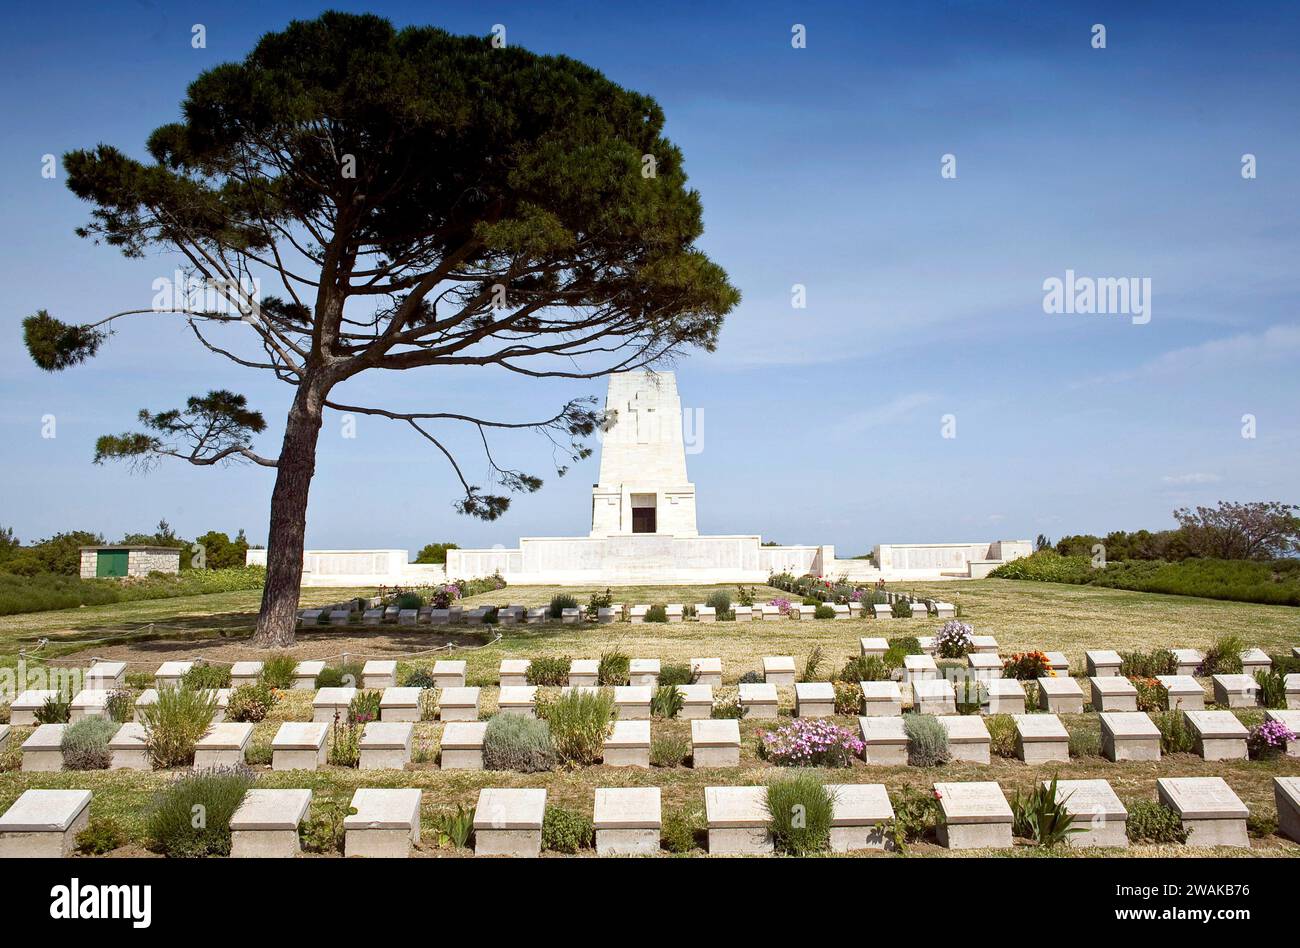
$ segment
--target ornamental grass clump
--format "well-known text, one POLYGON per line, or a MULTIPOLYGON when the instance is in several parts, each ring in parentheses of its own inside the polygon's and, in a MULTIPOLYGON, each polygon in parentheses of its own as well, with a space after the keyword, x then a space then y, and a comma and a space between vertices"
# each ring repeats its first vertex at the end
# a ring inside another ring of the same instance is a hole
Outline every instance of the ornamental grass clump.
POLYGON ((603 754, 604 741, 612 729, 614 712, 614 698, 610 689, 602 689, 595 693, 573 690, 546 703, 538 702, 537 711, 539 717, 544 717, 550 728, 551 740, 559 757, 563 762, 574 765, 591 765, 603 754))
POLYGON ((555 620, 561 620, 565 609, 576 609, 580 607, 575 597, 567 594, 558 594, 551 599, 548 609, 548 618, 555 620))
POLYGON ((1286 675, 1279 671, 1262 669, 1255 672, 1254 677, 1259 689, 1259 702, 1262 707, 1269 709, 1287 709, 1287 696, 1286 675))
POLYGON ((863 742, 850 731, 826 719, 813 719, 799 718, 775 731, 759 733, 761 756, 778 766, 801 767, 849 767, 853 757, 863 752, 863 742))
POLYGON ((1033 789, 1024 795, 1017 789, 1010 802, 1013 813, 1013 832, 1018 836, 1031 840, 1041 847, 1050 848, 1066 843, 1070 835, 1085 831, 1087 827, 1074 825, 1074 817, 1066 808, 1064 799, 1058 800, 1058 783, 1055 774, 1049 784, 1036 782, 1033 789))
POLYGON ((835 799, 834 795, 814 773, 804 772, 773 780, 767 785, 764 804, 768 814, 768 826, 778 851, 798 856, 829 850, 835 799))
POLYGON ((489 770, 507 770, 526 773, 551 771, 556 765, 556 754, 551 739, 550 730, 546 721, 512 714, 499 714, 489 719, 483 738, 483 767, 489 770))
POLYGON ((529 685, 551 687, 564 685, 567 681, 571 661, 569 657, 542 656, 531 660, 526 675, 526 680, 529 685))
POLYGON ((216 692, 209 690, 198 691, 182 687, 159 690, 156 702, 144 707, 140 712, 148 750, 154 767, 163 769, 194 764, 195 746, 211 725, 218 709, 216 692))
POLYGON ((598 683, 603 686, 627 686, 630 680, 630 657, 620 651, 615 650, 602 653, 598 665, 598 683))
POLYGON ((1296 734, 1279 721, 1270 720, 1249 729, 1247 742, 1250 759, 1272 759, 1285 754, 1288 743, 1297 740, 1296 734))
POLYGON ((698 679, 698 673, 688 663, 667 663, 662 665, 658 679, 658 683, 661 687, 673 685, 687 685, 696 683, 698 679))
POLYGON ((261 676, 261 681, 271 688, 282 690, 290 689, 293 685, 295 672, 298 663, 297 659, 287 652, 281 652, 272 655, 264 660, 261 676))
POLYGON ((66 726, 62 736, 60 746, 65 770, 77 771, 109 769, 112 756, 108 744, 120 727, 119 723, 104 718, 88 717, 66 726))
POLYGON ((951 761, 947 730, 934 716, 926 714, 909 713, 903 715, 904 729, 909 741, 908 750, 908 761, 910 765, 925 767, 941 766, 951 761))
POLYGON ((122 724, 132 720, 135 710, 135 697, 132 691, 123 689, 121 690, 113 690, 108 693, 105 704, 105 710, 110 720, 122 724))
POLYGON ((974 628, 969 624, 955 619, 951 619, 944 622, 934 637, 935 644, 938 656, 942 658, 963 658, 974 649, 974 628))
POLYGON ((229 855, 231 843, 230 820, 254 782, 253 772, 244 767, 207 770, 179 777, 156 796, 145 815, 146 836, 151 850, 167 856, 188 858, 229 855))
POLYGON ((651 701, 651 711, 653 718, 674 719, 680 712, 684 704, 684 699, 677 685, 671 684, 660 684, 653 693, 651 701))

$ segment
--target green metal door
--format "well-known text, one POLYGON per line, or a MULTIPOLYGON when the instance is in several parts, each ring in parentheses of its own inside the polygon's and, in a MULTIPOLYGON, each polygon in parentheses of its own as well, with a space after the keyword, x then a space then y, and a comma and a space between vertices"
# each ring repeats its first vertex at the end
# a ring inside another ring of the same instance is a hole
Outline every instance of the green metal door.
POLYGON ((129 551, 101 550, 97 552, 96 577, 125 577, 128 573, 129 551))

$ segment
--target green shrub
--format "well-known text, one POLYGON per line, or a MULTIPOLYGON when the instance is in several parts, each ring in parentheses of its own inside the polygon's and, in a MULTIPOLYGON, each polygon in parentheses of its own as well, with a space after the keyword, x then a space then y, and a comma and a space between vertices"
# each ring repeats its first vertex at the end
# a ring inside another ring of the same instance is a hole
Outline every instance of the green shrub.
POLYGON ((689 663, 666 663, 661 666, 658 682, 659 686, 695 684, 698 679, 698 675, 689 663))
POLYGON ((607 587, 604 593, 593 594, 586 607, 586 613, 588 617, 596 618, 601 608, 610 608, 613 604, 613 597, 612 590, 607 587))
POLYGON ((232 690, 228 700, 225 715, 226 720, 238 723, 256 723, 264 720, 276 701, 273 690, 262 680, 252 684, 242 685, 232 690))
POLYGON ((170 857, 192 858, 213 855, 229 855, 231 839, 229 821, 255 781, 250 770, 241 767, 203 771, 179 777, 157 795, 148 810, 145 819, 149 848, 170 857))
POLYGON ((555 767, 557 757, 546 721, 512 714, 499 714, 489 719, 483 738, 483 766, 489 770, 508 770, 526 773, 550 771, 555 767))
POLYGON ((382 690, 376 689, 365 689, 356 692, 349 704, 348 711, 348 723, 364 727, 367 723, 381 720, 381 710, 382 690))
POLYGON ((714 703, 709 716, 714 719, 744 719, 749 709, 740 702, 737 689, 722 689, 716 694, 714 703))
POLYGON ((651 762, 655 767, 672 768, 680 766, 692 752, 691 740, 685 734, 661 733, 653 737, 651 747, 651 762))
POLYGON ((424 689, 433 689, 437 687, 437 681, 433 674, 431 667, 423 666, 416 666, 407 670, 403 680, 403 686, 424 689))
POLYGON ((731 613, 731 596, 725 591, 718 590, 713 592, 707 597, 706 604, 714 609, 719 617, 726 613, 731 613))
POLYGON ((668 620, 665 606, 661 604, 656 604, 649 607, 644 617, 643 621, 649 623, 666 623, 668 620))
POLYGON ((762 673, 752 670, 742 673, 738 680, 738 684, 757 684, 764 683, 764 677, 762 673))
POLYGON ((840 715, 849 715, 856 716, 862 713, 863 695, 861 686, 858 682, 842 681, 837 681, 833 683, 835 699, 835 714, 840 715))
POLYGON ((419 594, 414 592, 404 592, 396 597, 393 603, 400 610, 417 610, 421 608, 425 605, 423 597, 419 594))
POLYGON ((323 854, 343 852, 345 841, 345 818, 351 811, 350 801, 320 796, 314 793, 307 818, 302 821, 299 832, 301 844, 304 851, 323 854))
POLYGON ((913 608, 912 604, 904 600, 897 600, 892 604, 891 613, 894 618, 911 618, 913 615, 913 608))
POLYGON ((888 649, 884 657, 885 664, 892 669, 902 667, 905 656, 923 654, 919 641, 915 636, 901 636, 887 639, 888 649))
POLYGON ((1152 713, 1150 717, 1161 732, 1161 749, 1163 754, 1190 753, 1195 750, 1195 738, 1183 712, 1179 710, 1169 710, 1152 713))
POLYGON ((571 660, 568 656, 560 657, 543 656, 531 660, 526 676, 529 685, 542 686, 560 686, 567 682, 571 660))
POLYGON ((135 697, 132 691, 126 690, 113 690, 108 693, 105 708, 110 720, 120 724, 130 722, 134 716, 135 706, 135 697))
POLYGON ((630 657, 618 651, 606 651, 600 657, 598 667, 598 683, 603 686, 626 686, 630 680, 630 657))
POLYGON ((894 812, 893 839, 902 849, 902 844, 934 839, 942 817, 941 810, 934 792, 922 791, 912 787, 904 787, 895 794, 892 800, 894 812))
POLYGON ((1182 827, 1180 818, 1175 811, 1159 802, 1147 800, 1140 800, 1124 804, 1128 812, 1127 827, 1127 834, 1131 842, 1140 843, 1165 844, 1186 842, 1189 833, 1182 827))
POLYGON ((1058 782, 1055 774, 1048 785, 1035 781, 1032 790, 1024 794, 1016 790, 1010 803, 1013 814, 1013 832, 1018 836, 1032 840, 1039 846, 1049 848, 1064 844, 1072 834, 1084 831, 1086 827, 1074 826, 1074 816, 1067 811, 1064 801, 1058 802, 1057 797, 1058 782))
POLYGON ((146 744, 154 767, 161 769, 191 765, 194 760, 196 743, 204 736, 217 712, 217 696, 213 691, 197 691, 185 687, 159 690, 156 703, 145 706, 139 713, 145 732, 146 744))
POLYGON ((213 690, 224 689, 230 687, 231 677, 231 666, 210 664, 203 662, 194 664, 182 677, 180 686, 198 690, 208 689, 213 690))
POLYGON ((75 576, 43 571, 38 568, 17 576, 14 559, 6 563, 6 572, 0 574, 0 615, 19 614, 59 609, 70 609, 85 605, 102 605, 120 602, 151 600, 262 588, 265 577, 265 567, 187 570, 178 575, 155 574, 125 582, 115 579, 81 579, 75 576))
POLYGON ((908 758, 911 765, 926 767, 943 765, 951 760, 949 748, 947 732, 944 726, 932 715, 909 713, 903 716, 905 731, 909 740, 908 758))
POLYGON ((1262 669, 1255 672, 1254 676, 1259 688, 1259 701, 1262 707, 1269 709, 1287 709, 1287 699, 1286 676, 1275 669, 1269 670, 1262 669))
POLYGON ((127 844, 128 838, 126 832, 118 822, 110 817, 92 817, 85 829, 78 833, 75 840, 77 851, 85 855, 104 855, 127 844))
POLYGON ((992 714, 983 718, 990 734, 990 753, 995 756, 1011 759, 1018 757, 1017 748, 1017 731, 1014 718, 1008 714, 992 714))
POLYGON ((107 745, 121 725, 111 720, 93 717, 87 717, 68 725, 63 732, 60 746, 65 770, 77 771, 109 769, 113 755, 107 745))
POLYGON ((557 620, 562 619, 564 610, 580 608, 578 602, 572 595, 566 594, 556 594, 550 601, 548 609, 548 615, 550 619, 557 620))
POLYGON ((829 849, 834 803, 834 796, 816 775, 810 772, 798 772, 786 777, 772 780, 766 787, 765 804, 769 821, 768 825, 778 851, 800 856, 829 849))
POLYGON ((1210 677, 1216 674, 1238 674, 1242 672, 1241 653, 1246 647, 1244 641, 1236 635, 1226 635, 1221 637, 1207 649, 1196 675, 1203 677, 1210 677))
POLYGON ((1276 834, 1278 827, 1278 821, 1275 813, 1264 811, 1252 810, 1247 817, 1247 830, 1249 835, 1254 838, 1264 839, 1276 834))
POLYGON ((363 732, 363 727, 343 718, 336 713, 331 729, 331 739, 327 754, 327 762, 332 766, 355 768, 359 766, 360 754, 360 742, 363 732))
POLYGON ((835 610, 829 605, 822 604, 817 606, 814 611, 814 618, 820 620, 834 619, 836 615, 835 610))
POLYGON ((577 853, 581 849, 590 847, 593 842, 594 832, 592 820, 581 814, 558 806, 548 805, 545 809, 542 831, 542 849, 550 851, 571 854, 577 853))
POLYGON ((820 680, 821 670, 824 663, 824 652, 820 645, 813 647, 805 660, 803 668, 798 679, 801 682, 814 682, 820 680))
POLYGON ((604 742, 612 727, 614 704, 612 692, 603 689, 595 693, 572 690, 545 704, 538 702, 538 717, 544 717, 550 727, 551 741, 560 759, 568 764, 591 765, 603 754, 604 742))
POLYGON ((251 767, 260 766, 269 766, 273 764, 274 756, 274 750, 269 739, 262 739, 254 738, 247 746, 245 753, 245 763, 251 767))
POLYGON ((1154 678, 1160 675, 1174 675, 1177 669, 1177 660, 1173 653, 1166 649, 1158 649, 1151 652, 1121 652, 1120 675, 1131 678, 1154 678))
POLYGON ((1087 582, 1092 571, 1090 558, 1086 556, 1063 556, 1051 549, 1045 549, 1003 564, 992 571, 989 576, 998 578, 1079 584, 1087 582))
POLYGON ((294 672, 298 663, 297 659, 287 652, 280 652, 267 657, 264 661, 261 679, 269 687, 282 690, 286 690, 292 687, 294 679, 294 672))
POLYGON ((651 707, 652 716, 657 718, 672 719, 679 714, 684 704, 684 699, 677 685, 661 684, 655 690, 652 696, 651 707))
POLYGON ((669 852, 680 854, 688 853, 697 848, 703 848, 703 842, 707 829, 704 813, 696 809, 682 811, 672 810, 663 814, 661 829, 663 845, 669 852))
POLYGON ((363 663, 355 662, 349 662, 339 666, 327 666, 316 676, 314 684, 317 689, 328 687, 360 687, 363 682, 363 663))
POLYGON ((46 698, 41 706, 34 711, 34 718, 37 724, 67 724, 70 718, 70 700, 60 693, 46 698))
POLYGON ((432 821, 440 846, 449 844, 459 849, 463 849, 469 847, 473 834, 473 824, 475 813, 475 807, 468 807, 458 803, 454 808, 444 808, 435 813, 432 821))

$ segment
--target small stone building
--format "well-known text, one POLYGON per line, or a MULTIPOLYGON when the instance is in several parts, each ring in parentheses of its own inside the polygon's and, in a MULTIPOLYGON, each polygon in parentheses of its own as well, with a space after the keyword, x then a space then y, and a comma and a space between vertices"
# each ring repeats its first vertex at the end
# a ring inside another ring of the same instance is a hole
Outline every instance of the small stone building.
POLYGON ((179 547, 143 546, 86 546, 80 548, 80 577, 85 578, 142 577, 152 572, 179 574, 181 551, 179 547))

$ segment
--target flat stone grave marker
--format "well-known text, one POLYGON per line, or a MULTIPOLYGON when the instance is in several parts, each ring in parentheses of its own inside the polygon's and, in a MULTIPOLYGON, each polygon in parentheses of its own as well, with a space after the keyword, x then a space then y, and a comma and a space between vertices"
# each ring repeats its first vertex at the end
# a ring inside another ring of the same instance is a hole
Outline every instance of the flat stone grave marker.
POLYGON ((1170 650, 1175 657, 1176 669, 1176 674, 1182 676, 1193 676, 1205 657, 1198 649, 1179 648, 1170 650))
POLYGON ((1122 660, 1117 651, 1111 650, 1090 650, 1085 652, 1087 674, 1088 678, 1119 676, 1122 660))
POLYGON ((384 610, 379 608, 371 608, 364 611, 362 617, 362 624, 365 626, 376 626, 382 623, 384 614, 384 610))
MULTIPOLYGON (((346 719, 350 704, 357 692, 356 687, 326 687, 318 690, 313 700, 313 721, 318 722, 330 723, 334 721, 336 714, 342 719, 346 719)), ((382 695, 381 697, 381 715, 382 713, 382 695)))
POLYGON ((410 761, 414 724, 409 722, 392 722, 372 721, 366 724, 360 743, 359 770, 402 770, 410 761))
POLYGON ((135 722, 129 722, 121 725, 108 744, 111 755, 110 769, 125 769, 143 771, 151 771, 151 760, 147 745, 147 735, 143 725, 135 722))
POLYGON ((996 678, 980 683, 987 699, 985 714, 1024 714, 1026 698, 1022 683, 1016 679, 996 678))
MULTIPOLYGON (((1105 847, 1127 848, 1129 844, 1126 828, 1127 810, 1107 781, 1100 779, 1058 780, 1056 798, 1074 818, 1072 826, 1084 830, 1067 835, 1067 844, 1073 848, 1105 847)), ((1043 780, 1043 786, 1050 788, 1051 780, 1043 780)))
POLYGON ((475 854, 535 857, 540 856, 542 827, 546 803, 546 790, 541 788, 512 789, 484 788, 480 792, 474 818, 475 842, 475 854))
POLYGON ((902 694, 898 683, 893 681, 870 681, 859 683, 863 693, 863 715, 868 717, 879 716, 897 716, 902 714, 902 694))
POLYGON ((24 742, 21 747, 22 755, 21 770, 25 772, 58 772, 63 770, 63 759, 61 744, 64 732, 68 724, 40 724, 24 742))
POLYGON ((504 659, 500 662, 499 671, 499 684, 501 688, 512 687, 522 687, 527 686, 527 674, 531 664, 531 660, 525 659, 504 659))
POLYGON ((109 692, 104 690, 87 688, 80 691, 73 697, 70 704, 69 723, 74 723, 87 717, 107 718, 107 701, 109 692))
POLYGON ((1138 693, 1136 687, 1126 678, 1117 676, 1090 677, 1091 703, 1094 711, 1138 711, 1138 693))
POLYGON ((416 687, 391 687, 384 689, 380 702, 380 720, 386 722, 417 722, 421 719, 420 696, 423 689, 416 687))
POLYGON ((935 789, 944 818, 938 828, 939 844, 951 849, 1008 848, 1012 846, 1012 831, 1013 813, 999 785, 992 781, 935 783, 935 789))
POLYGON ((1055 651, 1044 652, 1049 667, 1055 672, 1056 676, 1061 676, 1068 677, 1069 673, 1069 662, 1067 657, 1063 652, 1055 651))
POLYGON ((412 845, 420 842, 420 817, 421 791, 417 789, 387 789, 361 788, 356 790, 350 805, 355 812, 344 817, 345 842, 344 847, 345 856, 351 857, 408 858, 412 845))
POLYGON ((1049 677, 1037 678, 1040 709, 1058 714, 1065 713, 1082 713, 1084 702, 1083 693, 1078 683, 1073 677, 1049 677))
POLYGON ((1274 795, 1280 833, 1300 843, 1300 776, 1274 777, 1274 795))
POLYGON ((888 643, 886 638, 882 637, 863 637, 859 639, 860 645, 860 654, 864 657, 874 656, 883 658, 888 649, 888 643))
POLYGON ((871 717, 863 716, 858 719, 864 748, 863 753, 864 759, 868 764, 888 766, 907 766, 909 741, 902 717, 871 717))
POLYGON ((1187 844, 1194 846, 1226 846, 1250 848, 1246 824, 1249 810, 1222 777, 1165 777, 1157 779, 1157 790, 1161 802, 1173 809, 1180 817, 1183 828, 1189 832, 1187 844))
POLYGON ((887 844, 879 825, 893 820, 894 812, 885 786, 881 784, 828 784, 826 788, 833 798, 833 813, 830 837, 831 852, 850 852, 871 849, 885 849, 887 844))
POLYGON ((912 685, 914 710, 920 713, 931 714, 956 714, 956 697, 953 684, 945 679, 913 681, 912 685))
POLYGON ((996 656, 999 652, 999 645, 995 637, 991 635, 973 635, 972 640, 973 653, 978 654, 987 654, 996 656))
POLYGON ((440 767, 444 770, 484 770, 482 750, 485 731, 488 726, 487 722, 451 722, 444 726, 441 741, 441 756, 440 767))
POLYGON ((90 689, 109 690, 123 687, 128 663, 117 661, 96 661, 87 671, 85 677, 85 686, 90 689))
POLYGON ((197 742, 194 763, 194 771, 218 767, 231 767, 244 764, 246 749, 251 739, 254 728, 253 723, 218 723, 210 726, 206 734, 197 742))
POLYGON ((662 818, 661 792, 659 787, 637 787, 633 788, 596 788, 593 817, 597 855, 653 855, 659 853, 662 818))
POLYGON ((703 658, 690 658, 690 665, 696 676, 695 684, 716 687, 722 687, 722 659, 712 657, 705 657, 703 658))
POLYGON ((464 687, 466 675, 466 662, 462 660, 440 660, 435 663, 431 673, 438 688, 464 687))
MULTIPOLYGON (((1265 720, 1278 722, 1289 729, 1293 734, 1300 735, 1300 710, 1277 710, 1271 709, 1265 711, 1265 720)), ((1300 757, 1300 737, 1296 740, 1288 741, 1286 749, 1287 756, 1294 757, 1300 757)), ((4 742, 0 742, 1 747, 4 742)))
POLYGON ((235 688, 250 685, 254 685, 260 680, 264 666, 263 661, 238 661, 231 666, 231 687, 235 688))
POLYGON ((29 689, 18 694, 10 704, 10 724, 14 726, 32 726, 37 724, 35 714, 43 707, 47 700, 59 698, 59 691, 51 689, 29 689))
POLYGON ((192 661, 167 661, 160 665, 155 674, 155 686, 159 689, 180 687, 183 678, 196 664, 192 661))
POLYGON ((1190 675, 1157 675, 1157 679, 1168 695, 1168 706, 1170 710, 1203 710, 1205 699, 1204 689, 1198 681, 1190 675))
POLYGON ((1291 673, 1284 676, 1284 684, 1286 696, 1286 703, 1287 709, 1296 710, 1300 710, 1300 673, 1291 673))
POLYGON ((1114 762, 1125 761, 1159 761, 1161 756, 1161 732, 1147 714, 1135 711, 1117 712, 1112 711, 1099 713, 1101 729, 1103 755, 1114 762))
POLYGON ((1258 684, 1252 674, 1217 674, 1212 677, 1215 703, 1231 708, 1255 707, 1258 703, 1258 684))
POLYGON ((983 680, 1002 678, 1002 661, 996 654, 970 652, 967 656, 967 663, 976 679, 983 680))
POLYGON ((692 765, 695 769, 733 767, 739 767, 740 745, 740 735, 738 721, 734 719, 693 719, 691 723, 693 761, 692 765))
POLYGON ((571 661, 568 679, 569 687, 595 687, 598 683, 598 676, 599 662, 595 659, 575 659, 571 661))
POLYGON ((651 706, 653 690, 650 686, 614 686, 613 693, 616 718, 624 720, 648 720, 651 715, 651 706))
POLYGON ((649 720, 619 720, 614 722, 611 732, 604 740, 603 751, 603 762, 606 766, 650 768, 651 725, 649 720))
POLYGON ((754 610, 752 606, 738 605, 733 605, 732 610, 735 622, 749 622, 753 620, 753 614, 754 610))
POLYGON ((316 677, 325 670, 325 662, 318 660, 309 660, 298 663, 293 673, 292 690, 314 690, 316 677))
POLYGON ((8 724, 0 724, 0 751, 7 747, 11 732, 11 726, 8 724))
POLYGON ((795 663, 792 656, 768 656, 763 658, 763 670, 765 682, 772 684, 790 686, 795 684, 795 663))
POLYGON ((769 816, 766 805, 766 787, 761 786, 725 787, 705 787, 706 818, 708 829, 708 847, 710 853, 732 855, 773 853, 774 842, 769 830, 769 816))
POLYGON ((363 667, 362 682, 365 689, 379 689, 397 686, 397 662, 393 660, 368 660, 363 667))
POLYGON ((876 603, 871 606, 872 615, 876 619, 892 619, 892 609, 889 604, 876 603))
POLYGON ((683 699, 683 704, 678 717, 684 720, 704 719, 711 717, 713 704, 713 693, 712 686, 704 684, 676 686, 683 699))
POLYGON ((1252 647, 1243 651, 1240 656, 1241 657, 1243 673, 1253 677, 1256 671, 1267 671, 1271 669, 1272 663, 1270 658, 1263 650, 1256 647, 1252 647))
POLYGON ((498 713, 505 714, 515 714, 531 718, 536 717, 535 706, 537 686, 503 686, 498 692, 498 713))
POLYGON ((133 720, 137 722, 141 722, 143 717, 142 712, 158 701, 158 693, 157 689, 151 688, 143 690, 135 701, 134 706, 133 720))
POLYGON ((28 789, 0 817, 0 858, 64 858, 73 854, 76 836, 89 824, 89 806, 92 795, 90 791, 79 789, 28 789))
POLYGON ((704 604, 696 604, 696 620, 701 623, 711 623, 716 622, 716 608, 704 604))
POLYGON ((629 667, 629 684, 633 686, 657 687, 661 668, 660 659, 639 658, 630 660, 629 667))
POLYGON ((746 718, 753 720, 769 720, 778 718, 778 693, 775 685, 766 683, 743 683, 738 686, 740 705, 746 709, 746 718))
POLYGON ((1055 714, 1040 713, 1014 715, 1017 733, 1017 756, 1027 764, 1038 764, 1050 762, 1069 762, 1069 732, 1055 714))
POLYGON ((938 670, 934 659, 927 655, 904 655, 904 680, 909 683, 915 683, 919 681, 933 680, 938 678, 938 670))
POLYGON ((975 715, 944 715, 937 718, 947 731, 949 747, 953 760, 979 764, 989 764, 991 760, 990 750, 991 736, 983 719, 975 715))
POLYGON ((441 689, 438 696, 439 714, 441 721, 477 721, 479 714, 480 688, 475 686, 469 687, 447 687, 441 689))
POLYGON ((281 725, 272 741, 272 769, 276 771, 291 770, 301 770, 314 771, 326 761, 326 743, 331 725, 323 722, 286 722, 281 725))
POLYGON ((796 700, 795 711, 796 717, 829 717, 835 714, 835 688, 830 682, 801 682, 795 684, 796 700))
POLYGON ((312 795, 309 789, 249 789, 242 802, 230 819, 231 839, 231 856, 235 858, 292 858, 300 854, 299 827, 309 808, 312 795))
POLYGON ((1247 744, 1248 730, 1232 712, 1224 710, 1190 710, 1183 713, 1195 738, 1195 752, 1206 760, 1227 760, 1248 759, 1247 744))

